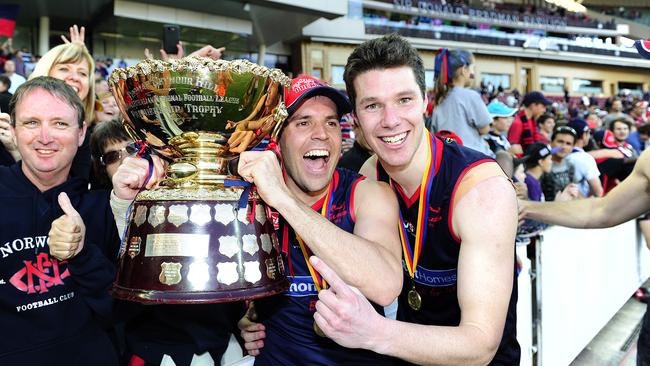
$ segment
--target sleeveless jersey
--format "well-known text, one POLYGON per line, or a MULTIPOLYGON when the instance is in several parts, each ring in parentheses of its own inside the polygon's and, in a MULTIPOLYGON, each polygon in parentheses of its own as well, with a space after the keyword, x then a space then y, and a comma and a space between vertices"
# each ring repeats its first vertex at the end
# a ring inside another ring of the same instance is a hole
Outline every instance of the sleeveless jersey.
MULTIPOLYGON (((477 151, 458 145, 451 140, 434 137, 436 155, 432 159, 435 169, 430 195, 428 229, 413 281, 416 289, 422 299, 421 310, 415 311, 408 304, 407 295, 413 284, 403 260, 404 284, 398 302, 397 320, 426 325, 451 326, 459 326, 461 314, 457 294, 457 270, 461 242, 452 229, 452 203, 456 189, 466 172, 473 167, 494 160, 477 151)), ((520 349, 516 339, 516 310, 517 288, 513 278, 513 291, 509 305, 505 328, 500 347, 491 364, 508 365, 519 364, 520 349)), ((393 181, 409 241, 414 246, 418 214, 419 188, 411 197, 407 197, 399 185, 393 181)), ((377 166, 377 180, 389 182, 389 176, 378 161, 377 166)))
MULTIPOLYGON (((316 287, 311 276, 294 232, 284 220, 280 220, 278 238, 282 248, 284 265, 291 284, 287 293, 256 301, 256 309, 260 319, 266 327, 266 337, 260 355, 255 358, 255 365, 389 365, 395 363, 389 358, 367 350, 349 349, 341 346, 329 339, 316 335, 313 328, 314 321, 315 305, 318 299, 316 287)), ((353 232, 355 223, 353 202, 356 184, 366 178, 346 169, 337 169, 334 173, 332 181, 334 187, 332 204, 329 220, 342 229, 348 232, 353 232)), ((324 198, 313 205, 313 209, 320 213, 324 198)))

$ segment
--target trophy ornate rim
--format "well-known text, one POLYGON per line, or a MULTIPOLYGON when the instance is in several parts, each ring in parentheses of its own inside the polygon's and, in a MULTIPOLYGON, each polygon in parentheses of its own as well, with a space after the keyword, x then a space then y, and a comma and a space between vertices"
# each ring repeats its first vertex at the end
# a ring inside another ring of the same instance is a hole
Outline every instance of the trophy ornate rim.
POLYGON ((231 70, 240 74, 245 73, 252 73, 258 76, 267 77, 285 87, 289 87, 292 79, 283 74, 281 70, 260 65, 244 59, 239 59, 230 61, 226 60, 215 60, 205 57, 189 56, 181 59, 171 59, 166 61, 155 59, 146 59, 133 66, 125 68, 118 68, 114 69, 109 77, 112 83, 117 83, 121 80, 125 80, 138 75, 146 75, 167 70, 176 71, 197 71, 199 68, 206 67, 211 71, 220 71, 231 70))

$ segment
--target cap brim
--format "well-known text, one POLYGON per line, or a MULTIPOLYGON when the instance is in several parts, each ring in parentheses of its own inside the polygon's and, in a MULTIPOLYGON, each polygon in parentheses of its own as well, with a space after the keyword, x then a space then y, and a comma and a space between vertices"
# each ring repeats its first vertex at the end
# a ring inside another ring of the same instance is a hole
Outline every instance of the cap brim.
POLYGON ((501 117, 509 117, 513 116, 516 112, 517 111, 513 109, 512 112, 508 113, 490 113, 490 115, 492 118, 501 117))
POLYGON ((341 92, 334 88, 327 86, 318 86, 320 87, 315 87, 304 93, 293 102, 287 109, 289 116, 307 99, 317 96, 325 96, 334 102, 337 108, 337 112, 339 117, 352 111, 352 106, 347 97, 341 92))

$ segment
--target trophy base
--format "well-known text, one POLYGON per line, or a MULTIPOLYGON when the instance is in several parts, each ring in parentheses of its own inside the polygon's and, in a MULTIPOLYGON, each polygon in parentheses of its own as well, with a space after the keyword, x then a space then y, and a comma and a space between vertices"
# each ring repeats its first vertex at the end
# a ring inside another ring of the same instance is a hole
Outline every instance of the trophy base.
POLYGON ((193 304, 234 302, 248 300, 252 300, 282 293, 288 289, 288 283, 280 283, 261 288, 232 290, 227 292, 183 292, 161 291, 142 290, 129 288, 124 288, 118 285, 114 285, 111 291, 113 297, 123 300, 145 303, 176 304, 193 304))
POLYGON ((289 284, 286 278, 270 211, 255 193, 251 194, 244 208, 239 208, 243 187, 203 187, 192 189, 161 187, 153 190, 141 192, 133 204, 132 217, 125 239, 120 250, 118 272, 112 291, 115 298, 146 303, 167 303, 172 304, 228 302, 246 300, 277 294, 286 290, 289 284))

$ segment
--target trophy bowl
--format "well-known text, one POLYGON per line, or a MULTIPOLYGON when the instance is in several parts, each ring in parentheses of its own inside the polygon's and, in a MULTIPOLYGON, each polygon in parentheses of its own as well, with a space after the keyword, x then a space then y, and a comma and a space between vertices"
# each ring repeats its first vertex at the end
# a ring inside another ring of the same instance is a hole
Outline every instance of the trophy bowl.
POLYGON ((149 303, 201 303, 235 301, 273 295, 288 288, 270 210, 249 184, 230 172, 229 167, 238 154, 254 147, 265 137, 275 132, 287 115, 280 90, 291 82, 279 69, 271 69, 243 60, 226 61, 195 57, 189 57, 179 60, 145 60, 132 67, 114 70, 108 79, 124 120, 124 127, 134 140, 169 161, 165 179, 154 189, 140 191, 129 210, 130 222, 120 249, 118 271, 112 290, 114 296, 121 299, 149 303))

